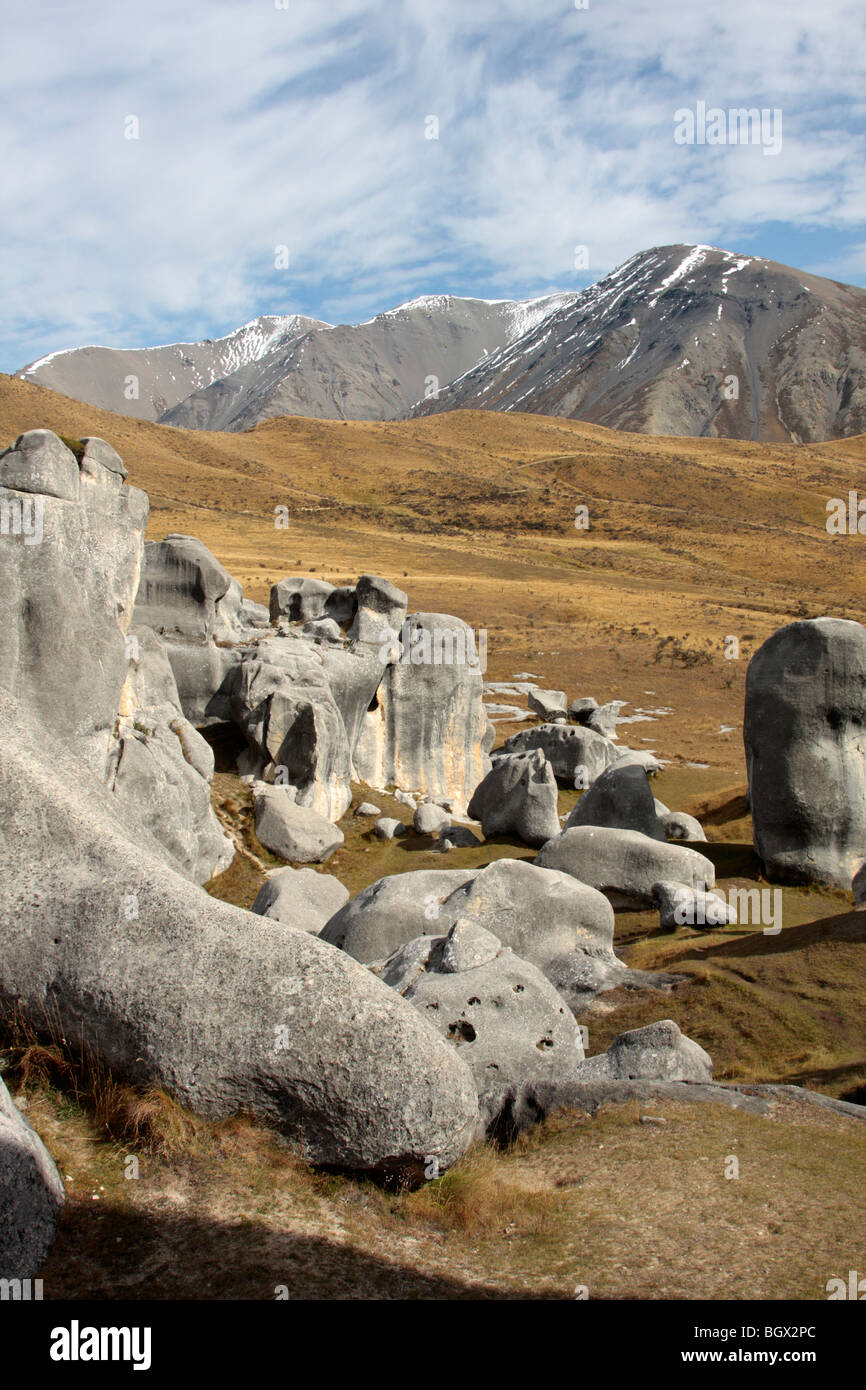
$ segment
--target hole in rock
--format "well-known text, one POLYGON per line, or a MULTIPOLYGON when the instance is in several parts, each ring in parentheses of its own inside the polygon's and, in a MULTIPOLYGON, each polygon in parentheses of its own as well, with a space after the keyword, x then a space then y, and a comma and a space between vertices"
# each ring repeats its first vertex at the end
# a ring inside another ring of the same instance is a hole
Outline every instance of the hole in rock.
POLYGON ((472 1025, 464 1020, 460 1020, 449 1025, 448 1034, 451 1039, 458 1043, 475 1041, 477 1036, 476 1031, 472 1025))

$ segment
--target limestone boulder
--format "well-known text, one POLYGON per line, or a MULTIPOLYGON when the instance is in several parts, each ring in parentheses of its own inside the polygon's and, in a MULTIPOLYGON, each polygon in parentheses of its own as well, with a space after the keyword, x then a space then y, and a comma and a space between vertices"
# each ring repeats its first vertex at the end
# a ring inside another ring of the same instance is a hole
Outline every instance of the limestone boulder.
POLYGON ((593 730, 582 726, 547 723, 523 730, 505 740, 504 749, 505 753, 522 753, 540 749, 550 764, 558 784, 570 787, 589 787, 616 759, 617 749, 609 740, 593 730))
POLYGON ((848 889, 866 847, 866 629, 858 622, 828 617, 792 623, 775 632, 751 658, 746 679, 744 738, 756 851, 771 879, 821 882, 848 889))
POLYGON ((647 777, 642 768, 632 765, 622 765, 617 763, 605 771, 580 798, 565 822, 565 828, 584 825, 603 826, 640 831, 651 838, 661 841, 666 839, 665 829, 655 810, 654 799, 647 777))
POLYGON ((349 892, 337 878, 308 868, 297 869, 287 868, 271 872, 259 892, 252 906, 253 913, 288 924, 305 931, 317 934, 329 919, 349 900, 349 892))
POLYGON ((311 1162, 351 1169, 421 1175, 432 1155, 443 1168, 465 1151, 477 1126, 477 1096, 471 1074, 459 1055, 408 1004, 355 961, 304 931, 220 902, 174 871, 146 830, 125 828, 110 793, 6 691, 0 691, 0 850, 5 868, 0 880, 0 1011, 17 1010, 39 1031, 58 1026, 73 1050, 86 1043, 114 1075, 130 1084, 163 1086, 183 1104, 212 1119, 247 1112, 278 1131, 311 1162))
POLYGON ((55 1164, 42 1141, 15 1105, 4 1083, 0 1078, 0 1244, 0 1279, 30 1280, 38 1273, 54 1240, 57 1220, 65 1201, 65 1190, 55 1164))
POLYGON ((606 827, 574 826, 544 845, 534 861, 540 867, 561 870, 606 894, 614 906, 653 906, 654 888, 659 881, 670 881, 703 891, 712 888, 715 881, 715 870, 711 861, 696 851, 681 845, 660 842, 637 831, 606 827))
POLYGON ((493 1132, 514 1087, 544 1080, 573 1081, 584 1056, 580 1032, 568 1007, 538 969, 505 948, 496 937, 475 922, 459 920, 442 936, 426 936, 409 942, 386 961, 371 964, 370 970, 414 1005, 417 1010, 466 1061, 476 1082, 483 1131, 493 1132))
POLYGON ((481 823, 485 839, 500 835, 513 835, 532 847, 539 847, 559 832, 558 803, 558 788, 551 766, 542 750, 537 749, 523 753, 517 753, 496 759, 490 771, 475 790, 468 808, 468 815, 481 823))

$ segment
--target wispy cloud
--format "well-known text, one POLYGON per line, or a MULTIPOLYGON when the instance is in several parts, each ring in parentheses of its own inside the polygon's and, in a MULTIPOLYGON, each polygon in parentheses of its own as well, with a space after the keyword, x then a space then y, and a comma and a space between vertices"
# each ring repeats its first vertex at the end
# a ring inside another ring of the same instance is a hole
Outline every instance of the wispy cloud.
POLYGON ((362 318, 413 294, 441 291, 513 296, 581 286, 644 247, 675 241, 708 241, 784 259, 801 228, 819 232, 808 269, 862 278, 866 215, 866 88, 858 59, 861 0, 730 0, 724 7, 684 6, 680 0, 593 0, 585 11, 564 0, 378 0, 293 0, 282 10, 271 0, 155 0, 140 8, 109 0, 47 1, 36 11, 20 7, 4 16, 4 67, 14 86, 0 117, 4 250, 0 263, 4 369, 47 351, 91 340, 122 345, 217 334, 260 312, 305 312, 333 320, 362 318), (778 158, 753 147, 676 146, 673 112, 701 100, 717 106, 782 108, 784 139, 778 158), (278 245, 290 247, 289 269, 274 268, 278 245), (129 115, 141 122, 137 141, 123 138, 129 115), (589 268, 575 267, 574 247, 589 247, 589 268), (426 117, 438 119, 438 139, 425 139, 426 117))

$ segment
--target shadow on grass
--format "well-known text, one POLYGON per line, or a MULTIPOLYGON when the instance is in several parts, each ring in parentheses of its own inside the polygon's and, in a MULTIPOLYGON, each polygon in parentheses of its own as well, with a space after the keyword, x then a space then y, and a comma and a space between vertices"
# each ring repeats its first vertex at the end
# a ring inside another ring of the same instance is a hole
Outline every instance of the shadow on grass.
POLYGON ((382 1259, 371 1253, 318 1236, 276 1230, 255 1221, 229 1222, 168 1212, 162 1214, 133 1212, 118 1206, 95 1209, 83 1201, 68 1206, 49 1258, 41 1271, 46 1299, 274 1300, 281 1285, 290 1299, 365 1300, 478 1300, 543 1297, 429 1273, 382 1259))

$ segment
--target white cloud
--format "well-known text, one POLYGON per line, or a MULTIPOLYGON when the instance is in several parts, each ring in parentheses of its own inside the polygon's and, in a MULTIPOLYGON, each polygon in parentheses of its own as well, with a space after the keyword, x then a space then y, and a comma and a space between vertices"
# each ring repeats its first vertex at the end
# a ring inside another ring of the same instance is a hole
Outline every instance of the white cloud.
POLYGON ((625 0, 578 11, 565 0, 400 0, 294 1, 283 11, 268 0, 202 0, 182 7, 160 0, 141 8, 104 0, 48 1, 35 12, 20 8, 4 17, 4 69, 16 77, 0 117, 0 169, 5 247, 0 269, 6 369, 53 348, 96 340, 122 344, 217 333, 260 312, 300 310, 332 319, 364 317, 421 290, 507 295, 579 286, 645 246, 683 240, 742 245, 768 220, 845 232, 853 248, 827 260, 861 265, 864 220, 863 89, 851 52, 859 25, 859 0, 730 1, 724 7, 684 6, 677 0, 625 0), (777 159, 751 148, 684 148, 673 143, 673 112, 700 99, 711 105, 782 107, 785 142, 777 159), (573 249, 579 243, 590 247, 590 276, 573 268, 573 249), (273 269, 274 246, 285 242, 292 252, 289 272, 273 269), (141 119, 141 139, 125 141, 122 122, 131 114, 141 119), (424 117, 439 117, 440 140, 424 140, 424 117))

